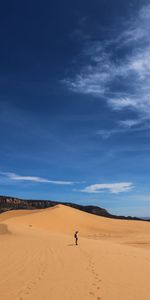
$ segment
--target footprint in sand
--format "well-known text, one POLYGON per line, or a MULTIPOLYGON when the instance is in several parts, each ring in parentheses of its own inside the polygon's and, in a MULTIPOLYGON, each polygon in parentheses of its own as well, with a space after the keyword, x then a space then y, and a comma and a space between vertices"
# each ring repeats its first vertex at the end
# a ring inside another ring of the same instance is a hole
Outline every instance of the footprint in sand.
POLYGON ((28 295, 29 293, 29 291, 25 291, 25 294, 28 295))
MULTIPOLYGON (((24 288, 24 289, 20 291, 20 295, 21 294, 29 295, 31 293, 32 287, 33 289, 36 284, 37 284, 36 280, 32 281, 24 288)), ((20 299, 18 300, 23 300, 22 296, 18 298, 20 299)), ((37 279, 38 281, 38 278, 37 279)))
MULTIPOLYGON (((89 267, 91 271, 91 273, 92 273, 95 280, 95 281, 96 282, 92 283, 92 286, 95 290, 95 292, 91 291, 90 290, 89 294, 94 297, 96 292, 97 293, 98 293, 100 289, 100 286, 97 286, 98 283, 101 283, 102 280, 99 278, 99 274, 97 273, 96 273, 95 269, 95 265, 90 258, 89 263, 89 267)), ((102 298, 99 296, 96 297, 97 300, 101 300, 102 298)))
POLYGON ((94 292, 93 293, 92 291, 88 293, 93 296, 95 295, 94 292))

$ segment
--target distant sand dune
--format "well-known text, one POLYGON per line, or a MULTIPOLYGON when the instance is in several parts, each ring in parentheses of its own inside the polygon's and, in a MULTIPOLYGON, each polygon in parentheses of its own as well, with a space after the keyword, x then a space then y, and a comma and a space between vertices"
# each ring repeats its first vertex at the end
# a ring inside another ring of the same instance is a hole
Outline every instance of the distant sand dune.
MULTIPOLYGON (((20 225, 27 226, 31 226, 38 229, 45 230, 49 232, 56 233, 71 234, 76 230, 81 231, 81 235, 86 237, 90 239, 110 239, 119 241, 124 243, 135 244, 149 243, 150 239, 150 222, 137 221, 121 220, 110 219, 86 213, 73 208, 62 205, 58 205, 51 208, 33 211, 12 211, 5 213, 5 220, 11 219, 13 223, 20 225)), ((3 219, 3 214, 0 217, 0 222, 2 216, 3 219)))
POLYGON ((65 300, 88 300, 92 299, 99 300, 142 300, 150 300, 150 287, 149 283, 150 273, 150 249, 148 247, 150 240, 150 223, 131 221, 115 220, 99 217, 68 207, 60 205, 56 207, 43 210, 31 211, 14 211, 5 213, 5 219, 4 215, 0 215, 0 230, 5 232, 10 230, 13 233, 9 235, 5 234, 0 234, 0 300, 56 300, 60 299, 65 300), (74 246, 74 239, 73 235, 75 230, 79 230, 80 233, 79 246, 74 246))

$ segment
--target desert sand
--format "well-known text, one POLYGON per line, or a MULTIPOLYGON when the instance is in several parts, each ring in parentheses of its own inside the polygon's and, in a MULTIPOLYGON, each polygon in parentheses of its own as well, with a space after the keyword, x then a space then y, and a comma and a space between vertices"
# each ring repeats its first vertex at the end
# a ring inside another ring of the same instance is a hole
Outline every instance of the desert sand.
POLYGON ((12 211, 4 213, 0 215, 0 300, 24 300, 28 299, 45 300, 55 300, 59 299, 66 300, 89 299, 102 300, 150 300, 150 294, 150 223, 137 221, 114 220, 96 216, 68 207, 59 204, 58 206, 44 210, 28 211, 12 211), (79 230, 79 245, 75 247, 74 240, 74 231, 79 230))

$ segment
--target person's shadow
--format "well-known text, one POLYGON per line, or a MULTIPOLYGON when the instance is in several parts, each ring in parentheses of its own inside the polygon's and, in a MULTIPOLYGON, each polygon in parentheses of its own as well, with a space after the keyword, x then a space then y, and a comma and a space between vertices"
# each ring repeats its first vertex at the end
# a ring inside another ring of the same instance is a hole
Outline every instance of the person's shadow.
POLYGON ((73 244, 69 244, 66 246, 72 246, 72 247, 77 245, 73 244))

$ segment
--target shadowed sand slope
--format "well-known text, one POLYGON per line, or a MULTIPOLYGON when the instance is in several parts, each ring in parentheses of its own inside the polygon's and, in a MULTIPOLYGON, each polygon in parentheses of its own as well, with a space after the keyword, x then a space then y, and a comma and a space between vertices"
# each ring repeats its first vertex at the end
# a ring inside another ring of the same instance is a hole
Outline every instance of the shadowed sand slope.
POLYGON ((0 217, 1 226, 12 234, 0 234, 0 264, 1 268, 0 275, 0 300, 24 300, 28 299, 33 300, 56 300, 60 299, 65 300, 89 299, 104 300, 134 300, 149 300, 150 290, 149 282, 150 272, 150 251, 147 246, 149 240, 150 224, 141 222, 114 220, 110 220, 85 213, 71 208, 60 205, 56 207, 38 211, 31 211, 26 214, 22 211, 18 212, 7 212, 4 219, 0 217), (73 233, 77 228, 80 232, 79 246, 74 246, 73 233), (129 242, 138 246, 137 248, 125 244, 129 242), (144 248, 139 248, 140 242, 144 248))
POLYGON ((0 215, 0 222, 13 218, 17 217, 31 214, 36 212, 39 210, 10 210, 12 211, 7 211, 1 214, 0 215))

